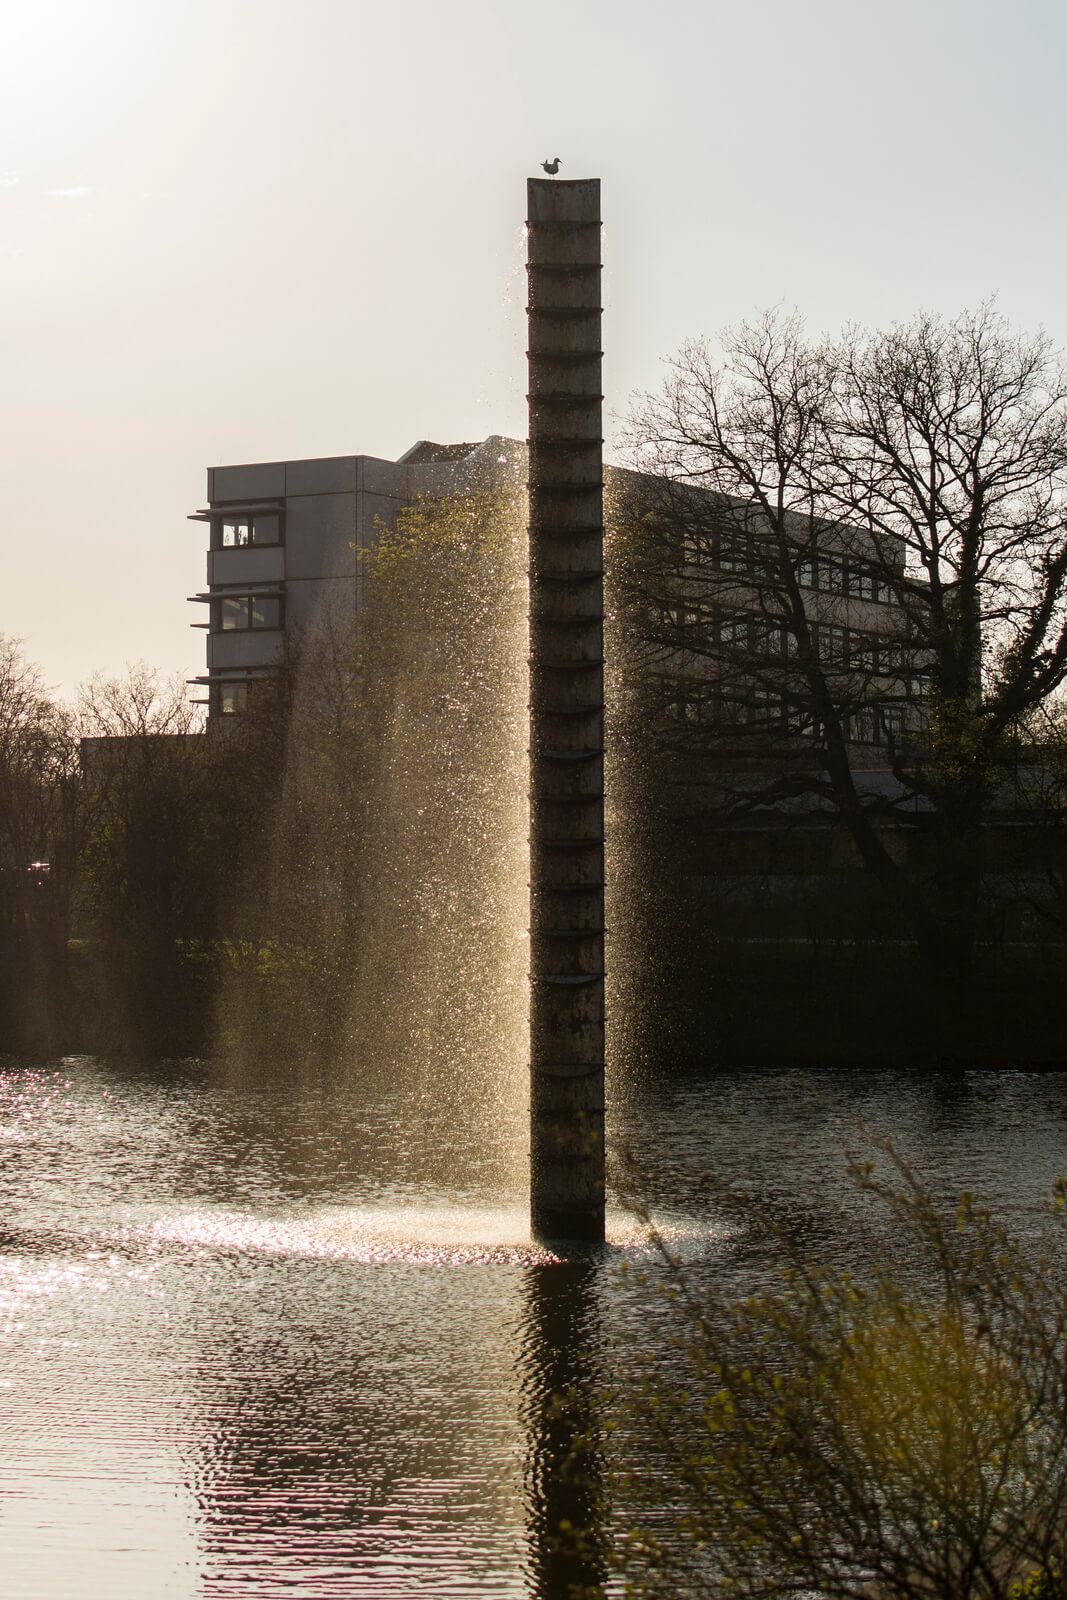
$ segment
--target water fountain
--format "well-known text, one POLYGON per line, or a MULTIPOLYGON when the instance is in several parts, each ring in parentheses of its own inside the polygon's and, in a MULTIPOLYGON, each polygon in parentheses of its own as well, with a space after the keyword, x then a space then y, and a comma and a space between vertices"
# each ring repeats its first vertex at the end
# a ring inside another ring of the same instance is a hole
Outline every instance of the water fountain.
POLYGON ((600 289, 600 180, 528 179, 531 988, 531 1226, 537 1237, 599 1242, 604 1240, 604 850, 603 819, 603 496, 600 289))

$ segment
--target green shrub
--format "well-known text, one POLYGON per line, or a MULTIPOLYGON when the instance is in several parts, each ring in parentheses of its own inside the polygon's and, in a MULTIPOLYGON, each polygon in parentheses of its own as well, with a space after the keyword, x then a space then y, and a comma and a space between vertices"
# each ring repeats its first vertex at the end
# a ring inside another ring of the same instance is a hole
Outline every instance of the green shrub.
MULTIPOLYGON (((812 1260, 749 1203, 720 1191, 717 1205, 750 1232, 761 1230, 781 1266, 767 1286, 739 1303, 694 1277, 657 1237, 668 1272, 670 1358, 650 1351, 636 1386, 623 1386, 615 1400, 620 1461, 640 1451, 642 1470, 615 1474, 616 1506, 629 1512, 627 1533, 612 1552, 632 1593, 745 1597, 754 1600, 803 1593, 847 1600, 1060 1600, 1067 1550, 1067 1316, 1061 1259, 1027 1253, 969 1193, 944 1212, 889 1144, 883 1144, 880 1165, 854 1160, 849 1168, 856 1186, 886 1210, 891 1225, 884 1252, 860 1274, 812 1260)), ((1060 1183, 1049 1211, 1061 1222, 1066 1191, 1060 1183)))

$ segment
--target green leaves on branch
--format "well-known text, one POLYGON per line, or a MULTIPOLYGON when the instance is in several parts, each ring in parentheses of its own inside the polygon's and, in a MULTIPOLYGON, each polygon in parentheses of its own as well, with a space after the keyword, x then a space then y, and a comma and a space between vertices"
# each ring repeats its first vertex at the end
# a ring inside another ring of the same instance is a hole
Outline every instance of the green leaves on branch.
MULTIPOLYGON (((890 1225, 883 1253, 857 1274, 808 1258, 747 1203, 722 1192, 717 1203, 784 1262, 767 1286, 738 1304, 701 1283, 662 1246, 674 1295, 670 1325, 677 1354, 663 1363, 650 1356, 640 1385, 618 1399, 620 1428, 651 1463, 621 1489, 642 1527, 615 1552, 635 1593, 751 1597, 756 1600, 805 1591, 839 1600, 1002 1600, 1059 1594, 1067 1551, 1067 1315, 1062 1252, 1052 1259, 1025 1251, 968 1193, 943 1211, 887 1142, 877 1163, 853 1161, 852 1180, 885 1214, 890 1225)), ((1048 1213, 1053 1224, 1062 1223, 1065 1190, 1060 1184, 1048 1213)))

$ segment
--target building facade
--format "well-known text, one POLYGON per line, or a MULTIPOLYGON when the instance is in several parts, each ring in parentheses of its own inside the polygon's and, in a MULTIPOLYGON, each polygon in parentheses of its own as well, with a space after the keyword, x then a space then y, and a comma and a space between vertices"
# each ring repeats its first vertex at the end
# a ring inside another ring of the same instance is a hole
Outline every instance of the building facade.
POLYGON ((351 628, 364 608, 364 578, 359 552, 374 546, 380 526, 392 524, 400 508, 420 497, 467 489, 521 466, 526 450, 514 441, 493 437, 476 444, 440 445, 421 440, 396 461, 358 455, 208 468, 206 505, 190 515, 210 531, 205 590, 189 598, 207 614, 193 625, 206 631, 206 671, 194 680, 212 719, 232 715, 244 706, 251 685, 278 672, 295 640, 311 638, 324 626, 351 628))
MULTIPOLYGON (((478 443, 442 445, 421 440, 394 462, 365 455, 221 466, 207 470, 207 504, 190 515, 209 531, 206 589, 190 598, 205 613, 195 625, 206 632, 206 671, 194 681, 213 721, 240 711, 253 684, 278 672, 295 645, 327 627, 343 637, 356 626, 365 602, 365 570, 361 557, 404 506, 423 498, 526 481, 526 444, 492 436, 478 443)), ((813 737, 818 731, 806 707, 807 686, 799 682, 797 648, 779 581, 761 582, 766 538, 746 508, 697 491, 673 509, 668 581, 651 576, 649 594, 660 588, 660 632, 653 606, 645 667, 660 686, 660 713, 668 745, 722 748, 728 770, 813 737)), ((869 552, 851 531, 798 521, 788 554, 803 601, 804 618, 835 700, 847 706, 846 734, 858 766, 884 765, 886 743, 900 741, 913 726, 923 684, 908 644, 903 551, 869 552)), ((652 480, 608 468, 609 504, 625 519, 624 507, 640 503, 652 480)))

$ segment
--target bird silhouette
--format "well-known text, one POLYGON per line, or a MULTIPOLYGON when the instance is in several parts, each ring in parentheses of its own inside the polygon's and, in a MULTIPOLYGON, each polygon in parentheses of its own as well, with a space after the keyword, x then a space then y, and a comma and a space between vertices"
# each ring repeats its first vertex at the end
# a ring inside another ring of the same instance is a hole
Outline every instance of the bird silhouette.
POLYGON ((561 163, 560 159, 557 155, 552 161, 545 160, 541 164, 545 172, 549 175, 553 176, 557 174, 561 163))

